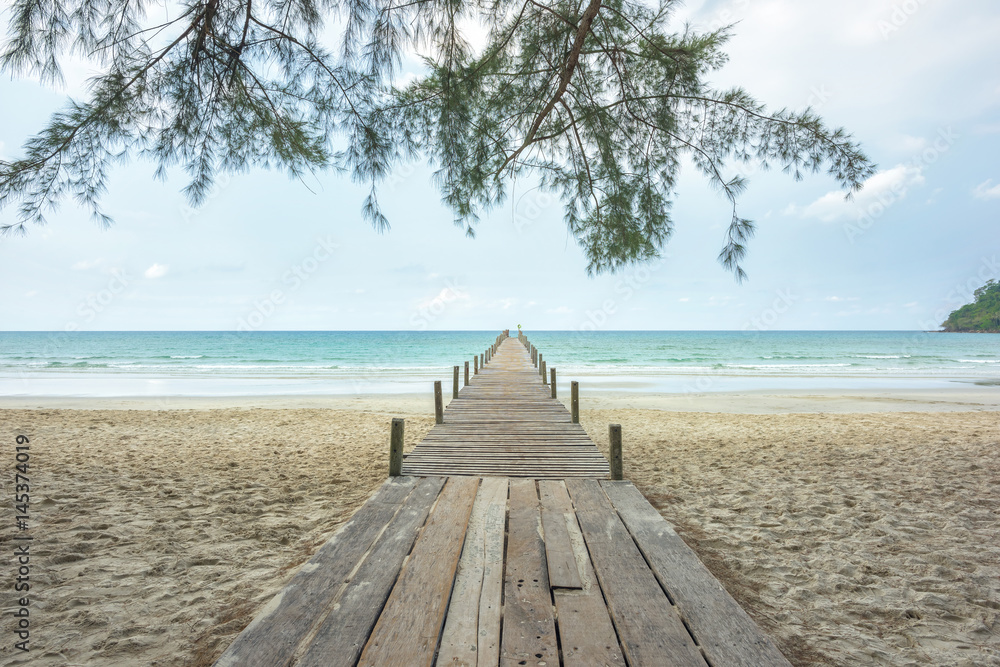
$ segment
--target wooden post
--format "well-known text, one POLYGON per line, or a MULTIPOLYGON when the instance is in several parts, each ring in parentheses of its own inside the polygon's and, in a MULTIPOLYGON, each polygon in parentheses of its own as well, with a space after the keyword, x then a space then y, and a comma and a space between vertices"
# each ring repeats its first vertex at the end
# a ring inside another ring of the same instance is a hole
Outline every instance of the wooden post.
POLYGON ((434 384, 435 412, 435 424, 443 424, 443 404, 442 385, 441 381, 435 381, 434 384))
POLYGON ((480 354, 480 368, 484 368, 485 364, 484 365, 485 357, 485 353, 481 353, 483 354, 480 354))
POLYGON ((579 423, 579 382, 575 381, 571 381, 571 419, 572 423, 579 423))
POLYGON ((539 353, 538 358, 537 364, 539 372, 542 377, 544 382, 545 376, 543 355, 539 353))
POLYGON ((623 480, 622 436, 622 432, 620 424, 609 424, 610 454, 610 472, 612 480, 623 480))
POLYGON ((540 373, 543 380, 543 384, 548 384, 548 380, 546 372, 546 362, 541 360, 540 373))
POLYGON ((460 369, 457 365, 453 367, 453 398, 457 398, 459 391, 459 377, 460 369))
POLYGON ((470 376, 469 369, 469 362, 465 360, 464 371, 464 385, 467 386, 469 385, 469 380, 470 376))
POLYGON ((390 458, 389 465, 389 477, 401 476, 403 452, 404 428, 404 419, 400 418, 393 418, 391 425, 390 458))
POLYGON ((473 359, 474 365, 474 374, 478 374, 479 370, 479 356, 475 354, 473 359))
POLYGON ((550 370, 551 380, 550 378, 551 392, 551 396, 553 399, 557 398, 556 368, 552 367, 550 370))

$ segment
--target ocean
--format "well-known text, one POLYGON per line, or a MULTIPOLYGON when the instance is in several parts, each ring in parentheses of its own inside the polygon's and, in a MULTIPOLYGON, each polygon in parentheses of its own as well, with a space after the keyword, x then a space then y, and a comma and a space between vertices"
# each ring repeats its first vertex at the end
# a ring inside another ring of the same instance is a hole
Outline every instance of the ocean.
MULTIPOLYGON (((428 391, 434 379, 450 387, 453 367, 486 349, 497 332, 372 332, 0 332, 0 396, 116 397, 121 396, 235 396, 368 394, 428 391)), ((914 332, 783 331, 765 332, 669 331, 525 331, 550 366, 556 366, 560 382, 577 379, 590 388, 615 391, 696 392, 797 389, 906 388, 943 387, 965 382, 1000 387, 1000 335, 914 332)))

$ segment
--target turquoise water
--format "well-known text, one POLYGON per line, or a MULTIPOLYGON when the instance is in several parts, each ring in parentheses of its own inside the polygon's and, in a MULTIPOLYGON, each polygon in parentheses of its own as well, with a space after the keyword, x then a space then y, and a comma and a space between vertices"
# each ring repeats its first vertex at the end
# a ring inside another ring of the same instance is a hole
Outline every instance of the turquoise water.
MULTIPOLYGON (((337 394, 423 391, 435 379, 450 381, 452 368, 485 349, 495 332, 52 332, 0 332, 0 396, 79 396, 337 394)), ((1000 382, 1000 335, 903 332, 568 332, 528 332, 531 339, 563 379, 580 379, 605 389, 659 391, 705 391, 816 387, 929 387, 957 381, 990 385, 1000 382)))

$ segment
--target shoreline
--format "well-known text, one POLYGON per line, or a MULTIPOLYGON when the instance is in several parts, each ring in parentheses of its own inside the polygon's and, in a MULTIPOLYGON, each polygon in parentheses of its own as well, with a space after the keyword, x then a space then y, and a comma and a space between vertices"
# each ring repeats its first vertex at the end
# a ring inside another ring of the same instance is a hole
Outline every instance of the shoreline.
MULTIPOLYGON (((901 389, 838 389, 822 388, 776 391, 768 389, 681 393, 599 390, 587 390, 584 384, 581 388, 581 409, 638 409, 671 412, 742 414, 865 413, 906 412, 955 412, 1000 411, 1000 385, 961 383, 954 387, 901 389)), ((409 414, 433 414, 433 395, 430 391, 387 394, 366 393, 348 394, 197 396, 129 396, 107 397, 51 396, 0 396, 0 410, 152 410, 271 409, 275 410, 320 409, 409 414)), ((561 382, 558 386, 560 400, 568 405, 569 383, 561 382)), ((451 399, 446 387, 446 405, 451 399)))

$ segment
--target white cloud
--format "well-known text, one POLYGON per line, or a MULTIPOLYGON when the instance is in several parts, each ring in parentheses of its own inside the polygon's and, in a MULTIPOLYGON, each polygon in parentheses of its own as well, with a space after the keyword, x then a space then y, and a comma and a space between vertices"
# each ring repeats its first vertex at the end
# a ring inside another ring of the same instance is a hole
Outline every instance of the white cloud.
POLYGON ((169 265, 162 265, 155 263, 147 269, 144 274, 146 278, 153 279, 161 278, 166 275, 169 269, 169 265))
POLYGON ((856 301, 860 300, 859 297, 846 297, 834 296, 830 296, 825 298, 826 301, 835 302, 841 302, 856 301))
POLYGON ((977 186, 973 192, 974 196, 979 199, 987 200, 1000 198, 1000 182, 996 185, 992 185, 992 179, 988 179, 977 186))
POLYGON ((97 267, 104 262, 103 257, 95 260, 82 260, 76 263, 71 266, 71 270, 87 270, 92 269, 97 267))
POLYGON ((548 309, 546 312, 549 314, 555 314, 562 315, 571 313, 572 309, 566 306, 562 306, 552 309, 548 309))
POLYGON ((865 181, 863 189, 854 196, 853 200, 845 200, 845 191, 833 191, 824 195, 805 207, 801 207, 791 204, 783 210, 785 215, 797 215, 803 218, 815 218, 825 222, 831 222, 847 217, 852 217, 874 205, 888 206, 905 197, 910 188, 924 184, 923 167, 902 164, 887 170, 880 171, 865 181))
POLYGON ((24 295, 25 298, 32 298, 38 294, 37 290, 31 290, 27 292, 24 295))

